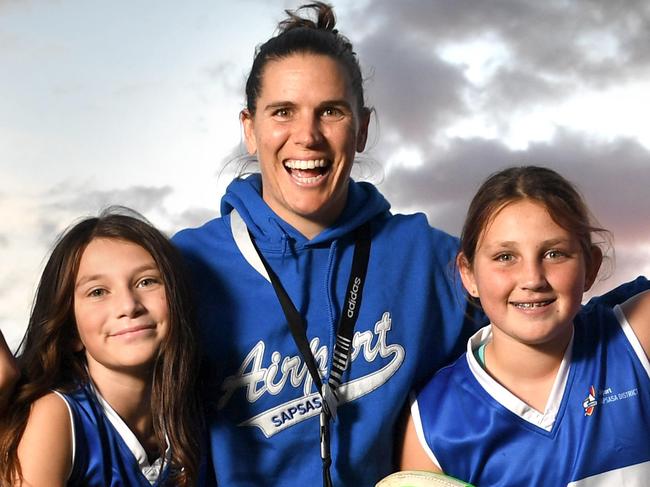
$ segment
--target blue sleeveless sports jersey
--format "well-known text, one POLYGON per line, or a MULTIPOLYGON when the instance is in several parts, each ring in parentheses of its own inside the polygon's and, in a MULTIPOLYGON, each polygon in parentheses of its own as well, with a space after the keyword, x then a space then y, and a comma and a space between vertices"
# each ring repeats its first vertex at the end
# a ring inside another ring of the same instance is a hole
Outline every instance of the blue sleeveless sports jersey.
POLYGON ((629 487, 650 485, 650 362, 619 307, 614 309, 595 306, 583 311, 576 317, 572 342, 568 347, 544 412, 539 412, 528 406, 500 385, 481 368, 471 351, 491 338, 490 326, 483 328, 470 339, 467 353, 452 365, 439 371, 419 393, 412 406, 412 413, 421 443, 435 462, 448 474, 479 486, 564 486, 587 487, 622 486, 629 487))
POLYGON ((97 396, 91 385, 86 385, 69 394, 56 393, 64 398, 69 407, 73 424, 74 443, 73 450, 73 469, 67 485, 72 486, 103 487, 147 487, 164 485, 169 469, 164 469, 162 475, 158 476, 159 468, 156 461, 152 466, 148 463, 145 452, 133 434, 106 402, 97 396), (122 436, 118 431, 113 423, 121 430, 122 436), (112 422, 107 415, 112 416, 112 422))

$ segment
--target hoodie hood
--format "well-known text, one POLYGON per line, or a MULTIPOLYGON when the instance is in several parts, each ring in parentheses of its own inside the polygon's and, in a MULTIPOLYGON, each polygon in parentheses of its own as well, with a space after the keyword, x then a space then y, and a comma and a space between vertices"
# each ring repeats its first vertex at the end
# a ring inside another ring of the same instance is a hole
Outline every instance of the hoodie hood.
POLYGON ((320 244, 336 239, 350 232, 362 224, 381 213, 387 213, 391 206, 372 184, 363 182, 359 183, 350 180, 346 205, 338 220, 330 227, 324 230, 313 239, 309 240, 293 227, 276 215, 261 197, 262 183, 260 174, 256 173, 244 178, 235 179, 229 185, 221 203, 221 216, 228 215, 234 208, 240 214, 256 241, 264 242, 268 245, 283 245, 287 238, 293 239, 296 246, 308 246, 320 244))

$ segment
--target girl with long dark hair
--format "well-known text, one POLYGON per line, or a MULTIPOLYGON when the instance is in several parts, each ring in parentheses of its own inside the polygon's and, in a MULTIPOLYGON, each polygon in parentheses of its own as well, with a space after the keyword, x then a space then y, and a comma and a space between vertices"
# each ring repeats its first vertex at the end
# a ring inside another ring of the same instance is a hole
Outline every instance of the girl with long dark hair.
POLYGON ((134 215, 113 212, 81 221, 72 227, 58 240, 43 271, 29 323, 17 360, 21 376, 11 401, 0 418, 0 484, 5 485, 57 486, 68 485, 100 486, 113 485, 194 485, 198 477, 201 417, 196 399, 196 348, 188 289, 182 270, 183 265, 176 250, 158 230, 134 215))

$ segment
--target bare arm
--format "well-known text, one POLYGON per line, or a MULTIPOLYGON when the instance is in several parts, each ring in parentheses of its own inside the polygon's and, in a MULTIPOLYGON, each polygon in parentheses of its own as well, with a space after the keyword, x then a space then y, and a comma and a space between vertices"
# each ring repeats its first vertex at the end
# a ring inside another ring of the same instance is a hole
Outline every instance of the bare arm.
POLYGON ((18 456, 22 471, 23 481, 20 485, 32 487, 64 487, 67 483, 72 467, 72 441, 70 416, 65 401, 54 393, 50 393, 36 401, 32 406, 25 430, 18 447, 18 456))
POLYGON ((4 407, 8 402, 8 400, 13 392, 14 386, 18 380, 20 374, 17 364, 7 344, 1 331, 0 332, 0 412, 2 412, 4 407))
POLYGON ((631 298, 621 305, 621 307, 629 323, 647 356, 650 360, 650 290, 641 293, 631 298))
POLYGON ((413 417, 409 414, 406 426, 402 440, 398 447, 399 452, 398 463, 400 470, 421 470, 442 473, 442 471, 430 458, 423 448, 417 434, 413 417))

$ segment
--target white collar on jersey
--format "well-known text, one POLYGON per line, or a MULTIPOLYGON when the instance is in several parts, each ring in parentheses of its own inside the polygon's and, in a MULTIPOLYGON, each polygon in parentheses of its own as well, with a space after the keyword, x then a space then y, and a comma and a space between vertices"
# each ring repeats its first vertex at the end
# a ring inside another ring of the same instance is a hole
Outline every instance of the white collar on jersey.
POLYGON ((104 411, 106 416, 125 443, 136 459, 141 471, 150 484, 154 484, 158 479, 163 461, 169 462, 171 458, 171 451, 168 438, 166 437, 167 447, 165 451, 164 457, 159 457, 150 464, 145 450, 135 435, 118 414, 102 396, 91 381, 90 385, 104 411))
POLYGON ((475 333, 468 342, 466 357, 471 371, 484 390, 508 410, 530 423, 547 431, 552 430, 564 393, 570 368, 574 336, 573 332, 554 382, 544 412, 538 411, 517 397, 491 377, 478 362, 473 352, 484 343, 488 343, 492 338, 492 330, 490 324, 475 333))

